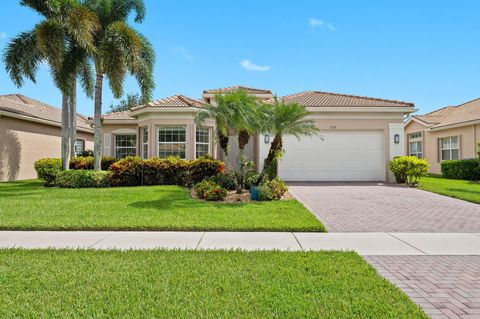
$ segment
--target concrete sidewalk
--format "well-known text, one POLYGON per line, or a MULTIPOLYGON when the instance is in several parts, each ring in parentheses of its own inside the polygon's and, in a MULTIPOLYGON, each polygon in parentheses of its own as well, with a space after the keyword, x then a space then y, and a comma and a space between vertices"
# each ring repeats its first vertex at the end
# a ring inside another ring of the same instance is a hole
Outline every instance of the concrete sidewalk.
POLYGON ((33 249, 48 248, 65 249, 154 249, 158 248, 173 249, 211 249, 280 250, 300 251, 317 250, 345 250, 354 251, 362 255, 480 255, 480 233, 302 233, 280 232, 116 232, 101 231, 97 232, 21 231, 0 231, 0 248, 24 248, 33 249))

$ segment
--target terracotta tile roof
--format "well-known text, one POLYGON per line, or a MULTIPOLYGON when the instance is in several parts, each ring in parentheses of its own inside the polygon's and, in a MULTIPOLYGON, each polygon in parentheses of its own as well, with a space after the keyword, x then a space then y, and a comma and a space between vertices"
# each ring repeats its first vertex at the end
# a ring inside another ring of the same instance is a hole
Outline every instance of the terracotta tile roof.
MULTIPOLYGON (((61 109, 47 104, 20 94, 9 94, 5 95, 0 95, 0 110, 39 119, 46 120, 60 124, 61 124, 61 109)), ((77 127, 88 129, 92 129, 90 125, 87 122, 87 117, 78 113, 77 114, 77 127)))
MULTIPOLYGON (((123 111, 119 112, 114 112, 103 115, 102 114, 102 119, 115 120, 134 120, 134 118, 130 115, 131 111, 123 111)), ((92 120, 93 118, 91 117, 88 119, 92 120)))
POLYGON ((306 91, 299 93, 293 94, 282 97, 283 101, 286 103, 296 103, 308 107, 414 107, 413 103, 404 102, 395 100, 388 100, 384 99, 361 96, 315 91, 306 91))
POLYGON ((272 91, 263 89, 254 88, 238 85, 239 86, 234 86, 222 88, 212 89, 208 89, 203 91, 204 94, 212 94, 225 93, 241 89, 247 91, 247 93, 252 94, 272 94, 272 91))
POLYGON ((427 114, 414 116, 413 117, 427 124, 428 127, 435 128, 451 125, 459 124, 477 120, 480 120, 480 98, 465 103, 457 106, 449 106, 427 114))
POLYGON ((146 104, 141 105, 131 110, 135 110, 147 107, 194 107, 199 108, 203 106, 204 102, 199 100, 193 99, 189 97, 182 95, 176 95, 168 97, 161 99, 152 101, 146 104))

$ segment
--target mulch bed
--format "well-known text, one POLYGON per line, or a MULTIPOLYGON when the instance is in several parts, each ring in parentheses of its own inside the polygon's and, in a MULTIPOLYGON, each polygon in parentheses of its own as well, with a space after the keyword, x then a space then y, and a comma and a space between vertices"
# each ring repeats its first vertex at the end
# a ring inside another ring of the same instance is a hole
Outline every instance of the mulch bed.
MULTIPOLYGON (((245 191, 241 194, 236 194, 238 193, 234 190, 235 191, 229 191, 227 195, 223 201, 220 202, 231 203, 242 203, 255 202, 251 200, 251 199, 249 190, 243 190, 245 191)), ((289 200, 293 199, 293 196, 287 191, 284 195, 280 200, 289 200)), ((197 195, 194 189, 192 188, 191 190, 191 194, 192 198, 204 201, 204 199, 200 199, 197 195)))

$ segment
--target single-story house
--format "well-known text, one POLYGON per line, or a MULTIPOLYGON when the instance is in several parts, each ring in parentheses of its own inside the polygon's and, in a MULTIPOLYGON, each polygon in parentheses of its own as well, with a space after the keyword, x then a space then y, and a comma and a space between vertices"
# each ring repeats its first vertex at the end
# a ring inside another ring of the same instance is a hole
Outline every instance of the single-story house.
MULTIPOLYGON (((35 161, 42 158, 59 158, 61 154, 61 110, 47 104, 19 94, 0 95, 0 181, 36 178, 36 173, 33 166, 35 161)), ((93 130, 86 117, 77 113, 77 132, 76 151, 80 152, 86 149, 93 149, 93 130)))
POLYGON ((430 172, 435 173, 441 173, 441 168, 440 164, 444 160, 476 158, 480 139, 480 99, 476 99, 457 106, 448 106, 427 114, 412 116, 405 125, 406 151, 407 154, 425 158, 431 165, 430 172))
MULTIPOLYGON (((302 104, 311 112, 310 117, 320 129, 320 133, 313 137, 302 137, 299 141, 294 137, 286 137, 284 143, 285 154, 279 166, 279 175, 287 181, 393 181, 388 169, 388 161, 395 156, 404 155, 404 117, 415 111, 413 103, 359 96, 313 91, 307 91, 281 97, 285 102, 302 104)), ((196 114, 205 103, 215 103, 214 94, 227 92, 241 88, 263 101, 273 100, 273 92, 268 90, 236 86, 203 91, 202 99, 195 99, 182 95, 177 95, 154 101, 134 108, 130 111, 107 114, 103 116, 103 155, 121 157, 129 155, 137 155, 146 158, 154 156, 164 157, 172 155, 187 159, 193 159, 208 154, 225 161, 214 139, 215 123, 213 119, 208 121, 202 126, 196 126, 194 119, 196 114)), ((246 155, 255 163, 258 170, 262 169, 263 161, 269 149, 271 137, 267 134, 253 136, 246 148, 246 155)), ((236 139, 231 138, 232 147, 228 160, 233 163, 239 160, 235 150, 236 139)))

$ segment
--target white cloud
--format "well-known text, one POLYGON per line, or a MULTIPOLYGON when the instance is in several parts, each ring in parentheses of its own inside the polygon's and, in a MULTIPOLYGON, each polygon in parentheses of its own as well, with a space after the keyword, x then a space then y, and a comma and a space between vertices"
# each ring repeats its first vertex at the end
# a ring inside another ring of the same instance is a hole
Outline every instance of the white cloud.
POLYGON ((174 46, 176 47, 172 47, 171 49, 173 53, 181 56, 188 60, 193 60, 194 57, 192 56, 188 50, 181 46, 174 46))
POLYGON ((335 31, 336 29, 331 23, 323 21, 318 19, 312 18, 310 18, 309 21, 309 25, 312 30, 316 29, 317 28, 326 28, 330 30, 331 31, 335 31))
POLYGON ((0 32, 0 40, 5 39, 7 36, 8 35, 4 32, 0 32))
POLYGON ((267 71, 271 69, 271 66, 260 66, 253 63, 249 60, 246 59, 242 61, 241 60, 240 64, 245 70, 252 71, 258 71, 263 72, 267 71))

